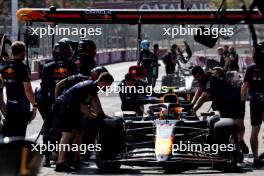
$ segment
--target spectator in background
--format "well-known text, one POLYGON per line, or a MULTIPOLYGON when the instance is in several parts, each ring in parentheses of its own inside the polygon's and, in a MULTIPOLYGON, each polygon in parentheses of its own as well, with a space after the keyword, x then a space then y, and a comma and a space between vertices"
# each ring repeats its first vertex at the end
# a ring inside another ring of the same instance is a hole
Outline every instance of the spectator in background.
POLYGON ((202 56, 197 56, 196 59, 196 66, 201 66, 199 67, 206 68, 207 66, 207 61, 206 57, 202 56))
POLYGON ((220 64, 220 68, 221 66, 224 70, 225 72, 228 68, 229 61, 229 57, 228 53, 223 49, 225 48, 220 47, 218 49, 217 47, 217 52, 220 58, 220 62, 219 60, 220 64))
POLYGON ((235 49, 234 47, 230 47, 229 51, 230 59, 230 60, 228 68, 229 71, 239 71, 239 65, 238 61, 239 63, 239 58, 238 54, 237 54, 235 49))
POLYGON ((223 51, 224 57, 229 57, 230 55, 229 46, 228 45, 224 45, 223 51))

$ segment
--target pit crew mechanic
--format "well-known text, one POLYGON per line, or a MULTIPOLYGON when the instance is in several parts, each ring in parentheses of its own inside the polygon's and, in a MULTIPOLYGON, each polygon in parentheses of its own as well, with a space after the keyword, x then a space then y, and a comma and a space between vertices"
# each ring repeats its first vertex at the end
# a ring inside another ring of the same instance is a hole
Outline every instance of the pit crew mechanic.
POLYGON ((25 58, 26 49, 24 43, 19 41, 15 41, 11 46, 11 50, 14 57, 8 61, 3 66, 1 70, 1 79, 3 79, 6 89, 7 102, 6 107, 6 121, 4 129, 4 135, 9 137, 16 136, 25 137, 27 126, 29 122, 35 118, 37 109, 36 106, 35 99, 30 81, 30 72, 28 67, 22 62, 25 58), (30 103, 32 104, 33 108, 30 114, 30 103))
POLYGON ((264 54, 263 52, 264 44, 263 42, 259 44, 259 52, 256 52, 253 56, 253 57, 255 64, 251 65, 247 68, 242 87, 241 92, 241 97, 242 101, 246 101, 247 95, 248 94, 249 94, 250 104, 250 116, 252 128, 250 141, 254 159, 253 166, 258 167, 264 167, 264 161, 260 160, 264 158, 264 154, 262 154, 259 158, 258 153, 258 137, 260 129, 262 122, 264 119, 264 109, 263 111, 264 103, 264 62, 263 58, 264 54))
MULTIPOLYGON (((68 43, 59 41, 54 45, 52 56, 53 54, 53 61, 50 62, 45 64, 43 68, 42 73, 41 91, 43 99, 44 117, 43 116, 44 122, 42 133, 43 135, 43 142, 44 144, 48 144, 49 140, 50 142, 54 142, 57 140, 52 138, 57 135, 52 133, 52 129, 54 121, 54 115, 52 110, 52 106, 54 102, 55 98, 55 89, 56 83, 57 83, 61 80, 69 76, 77 73, 77 69, 75 65, 72 61, 68 61, 72 56, 72 51, 71 47, 68 43)), ((50 162, 49 157, 50 153, 46 152, 44 153, 45 157, 45 162, 44 166, 46 167, 50 167, 50 162)))
POLYGON ((96 53, 96 44, 91 40, 81 40, 79 43, 79 52, 77 57, 80 58, 80 73, 86 76, 90 76, 91 74, 91 70, 96 67, 96 63, 95 59, 96 53))
POLYGON ((78 74, 72 75, 60 81, 56 84, 55 91, 55 97, 57 97, 61 95, 62 93, 80 82, 87 80, 91 80, 95 81, 99 78, 100 74, 104 72, 108 72, 108 70, 103 66, 98 66, 91 70, 91 76, 86 76, 80 73, 78 74))
MULTIPOLYGON (((56 84, 55 93, 56 97, 60 96, 61 94, 67 90, 80 82, 87 80, 91 80, 96 81, 102 73, 107 72, 109 71, 104 67, 102 66, 97 66, 96 68, 92 69, 91 73, 91 77, 83 75, 81 73, 74 75, 68 77, 62 80, 58 83, 56 84)), ((95 143, 96 131, 98 125, 98 121, 95 119, 89 119, 85 118, 83 121, 83 130, 79 130, 81 131, 75 135, 78 135, 75 137, 76 141, 77 142, 81 144, 87 144, 87 145, 95 143)), ((83 160, 88 160, 91 156, 92 152, 88 151, 86 153, 82 155, 83 160)), ((74 155, 77 155, 73 157, 79 158, 79 154, 75 152, 74 155)), ((80 167, 80 163, 76 163, 77 167, 80 167)))
MULTIPOLYGON (((180 67, 179 59, 178 56, 179 58, 179 53, 177 52, 178 50, 178 46, 175 44, 174 43, 171 47, 171 51, 167 53, 167 54, 162 57, 163 62, 165 65, 166 75, 170 74, 174 74, 176 70, 176 66, 180 67)), ((178 67, 177 71, 179 69, 178 67)))
POLYGON ((228 66, 230 58, 229 60, 229 56, 228 47, 226 44, 225 49, 222 47, 217 48, 217 52, 219 56, 220 64, 219 66, 223 68, 225 71, 228 70, 228 66))
POLYGON ((120 82, 118 86, 120 87, 120 90, 126 90, 126 92, 122 91, 119 92, 119 94, 121 101, 121 107, 122 111, 134 111, 139 115, 143 115, 143 106, 139 101, 140 97, 144 97, 146 95, 138 93, 137 89, 140 87, 142 87, 145 89, 148 85, 146 81, 142 80, 137 80, 129 75, 129 73, 128 73, 125 75, 125 79, 120 82))
POLYGON ((192 101, 193 109, 195 112, 201 107, 204 102, 210 99, 212 100, 212 108, 219 111, 222 117, 226 117, 233 118, 237 127, 237 134, 239 142, 240 148, 244 154, 248 154, 249 152, 248 148, 245 143, 243 139, 245 130, 244 123, 245 107, 245 103, 243 100, 241 103, 240 92, 240 87, 238 88, 229 83, 224 77, 223 75, 218 77, 210 75, 211 74, 206 74, 202 68, 198 66, 195 66, 192 71, 192 74, 199 84, 199 88, 198 88, 192 101))
MULTIPOLYGON (((99 89, 106 89, 106 87, 110 86, 114 80, 111 74, 107 73, 102 73, 96 81, 87 80, 79 83, 72 87, 66 91, 56 99, 54 106, 54 110, 56 114, 56 120, 62 134, 62 137, 59 144, 69 144, 73 139, 75 135, 74 133, 78 133, 82 128, 82 117, 91 118, 91 119, 98 118, 104 118, 105 115, 102 109, 100 101, 97 95, 99 89)), ((59 156, 55 171, 60 172, 64 172, 75 171, 70 166, 69 162, 67 160, 67 151, 59 151, 59 156)))
POLYGON ((147 71, 147 81, 148 85, 152 85, 152 81, 154 77, 155 79, 155 75, 153 75, 153 69, 154 59, 154 55, 150 50, 150 42, 147 40, 143 40, 142 42, 141 40, 140 47, 141 48, 140 55, 138 61, 138 65, 140 65, 144 67, 147 71))
POLYGON ((154 66, 153 71, 153 76, 152 83, 152 87, 155 87, 157 78, 158 78, 159 74, 159 62, 158 64, 159 58, 159 46, 158 44, 154 44, 153 47, 153 58, 154 56, 153 63, 153 68, 154 66))

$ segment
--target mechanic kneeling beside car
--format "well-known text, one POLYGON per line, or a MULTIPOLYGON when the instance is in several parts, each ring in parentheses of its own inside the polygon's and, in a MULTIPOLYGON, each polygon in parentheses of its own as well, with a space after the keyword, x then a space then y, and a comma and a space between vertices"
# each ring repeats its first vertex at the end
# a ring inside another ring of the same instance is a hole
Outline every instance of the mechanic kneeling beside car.
POLYGON ((198 88, 192 101, 193 109, 195 112, 202 106, 204 102, 208 100, 212 100, 212 106, 213 110, 219 111, 222 117, 226 117, 234 119, 237 127, 237 135, 240 147, 240 148, 244 154, 248 154, 249 150, 245 143, 243 139, 245 130, 244 124, 245 108, 245 102, 241 101, 240 88, 236 87, 231 84, 225 79, 208 74, 207 75, 200 66, 195 66, 192 71, 192 74, 199 84, 199 88, 198 88))
MULTIPOLYGON (((91 119, 98 118, 104 118, 105 115, 102 109, 100 101, 97 95, 99 90, 99 89, 103 90, 110 86, 114 80, 111 74, 105 72, 99 76, 98 80, 94 81, 89 80, 81 82, 72 87, 66 91, 56 99, 54 106, 54 111, 56 115, 56 123, 59 127, 62 134, 62 137, 60 141, 60 145, 71 144, 72 141, 74 141, 75 133, 81 132, 82 126, 82 117, 91 118, 91 119)), ((60 172, 73 172, 77 170, 75 163, 80 161, 69 162, 67 155, 67 151, 60 150, 58 160, 55 171, 60 172)))

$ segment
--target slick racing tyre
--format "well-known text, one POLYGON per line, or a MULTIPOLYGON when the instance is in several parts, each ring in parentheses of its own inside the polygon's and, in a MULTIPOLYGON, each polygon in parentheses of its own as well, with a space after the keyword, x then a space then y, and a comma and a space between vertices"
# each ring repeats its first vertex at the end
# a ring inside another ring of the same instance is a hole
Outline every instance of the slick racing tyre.
POLYGON ((223 151, 218 150, 218 155, 223 159, 227 159, 227 162, 214 164, 213 167, 219 170, 228 171, 233 171, 236 169, 238 161, 239 161, 239 152, 237 135, 235 126, 234 121, 233 119, 227 118, 221 118, 216 124, 215 122, 214 130, 214 134, 213 138, 214 144, 222 145, 223 144, 227 146, 229 150, 223 151))
POLYGON ((120 162, 114 161, 117 155, 121 153, 123 150, 124 137, 123 136, 123 120, 120 118, 106 118, 108 119, 104 119, 97 131, 96 142, 97 145, 101 145, 101 150, 96 152, 96 163, 97 167, 103 170, 108 171, 118 170, 121 166, 120 162))

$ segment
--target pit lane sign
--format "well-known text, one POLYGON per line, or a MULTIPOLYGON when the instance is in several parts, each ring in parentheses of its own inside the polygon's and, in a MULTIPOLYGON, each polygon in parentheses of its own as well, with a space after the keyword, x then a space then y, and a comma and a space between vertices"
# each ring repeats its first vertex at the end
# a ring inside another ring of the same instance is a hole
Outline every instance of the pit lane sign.
MULTIPOLYGON (((26 22, 52 22, 56 23, 89 24, 139 24, 139 20, 141 24, 177 24, 181 23, 190 24, 234 24, 241 23, 245 22, 246 18, 245 12, 241 9, 226 10, 224 14, 220 18, 213 16, 217 13, 217 9, 207 10, 149 10, 127 9, 57 9, 27 8, 23 8, 18 10, 16 14, 19 21, 26 22)), ((260 15, 258 11, 254 10, 249 14, 252 20, 256 24, 264 24, 264 17, 260 15)))
MULTIPOLYGON (((136 1, 116 2, 94 2, 92 6, 92 8, 103 8, 108 9, 106 8, 115 9, 131 9, 150 10, 176 10, 181 9, 181 2, 180 0, 168 1, 170 0, 166 0, 164 1, 154 1, 150 2, 146 1, 136 1)), ((185 7, 191 9, 210 9, 211 5, 210 4, 210 0, 194 0, 190 1, 185 1, 185 7)))

